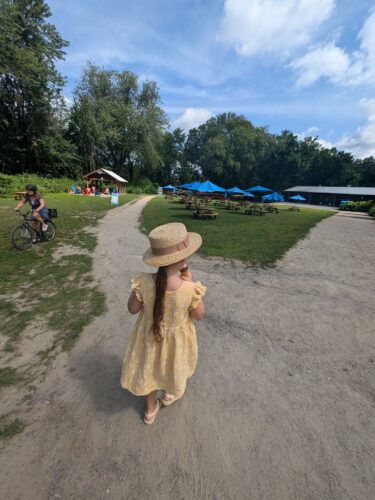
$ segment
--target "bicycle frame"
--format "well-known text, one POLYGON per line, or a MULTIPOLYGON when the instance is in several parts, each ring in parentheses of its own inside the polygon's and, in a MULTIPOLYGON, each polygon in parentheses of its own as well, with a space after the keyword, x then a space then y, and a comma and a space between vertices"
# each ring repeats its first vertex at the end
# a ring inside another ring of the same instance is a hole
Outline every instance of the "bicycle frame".
POLYGON ((29 211, 23 214, 20 211, 19 214, 23 219, 22 226, 24 226, 28 228, 35 233, 38 237, 42 238, 41 230, 41 226, 40 222, 31 218, 27 218, 27 217, 32 211, 33 210, 29 210, 29 211), (29 223, 31 222, 35 223, 38 225, 38 229, 35 229, 32 224, 29 223))

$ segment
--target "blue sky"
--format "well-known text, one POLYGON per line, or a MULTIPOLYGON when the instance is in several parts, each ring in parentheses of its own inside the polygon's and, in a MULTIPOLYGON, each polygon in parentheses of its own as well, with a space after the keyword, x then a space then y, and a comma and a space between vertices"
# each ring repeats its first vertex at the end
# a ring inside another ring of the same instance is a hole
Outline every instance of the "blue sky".
POLYGON ((244 115, 256 125, 268 126, 273 134, 287 128, 300 136, 317 135, 323 144, 351 151, 359 158, 375 154, 375 2, 366 0, 106 0, 49 0, 52 15, 51 19, 63 37, 70 42, 65 61, 58 63, 59 71, 69 79, 64 93, 69 100, 82 67, 88 60, 111 69, 132 71, 145 79, 158 81, 163 105, 170 119, 171 127, 180 126, 186 130, 203 122, 212 115, 229 111, 244 115))

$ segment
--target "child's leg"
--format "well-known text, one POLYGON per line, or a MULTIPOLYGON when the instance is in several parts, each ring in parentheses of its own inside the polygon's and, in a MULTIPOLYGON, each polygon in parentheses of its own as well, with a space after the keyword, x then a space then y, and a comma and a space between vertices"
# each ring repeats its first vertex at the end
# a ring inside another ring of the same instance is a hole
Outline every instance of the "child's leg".
POLYGON ((158 392, 158 390, 155 390, 148 394, 146 398, 146 409, 147 413, 152 413, 155 409, 157 404, 156 400, 156 396, 158 392))

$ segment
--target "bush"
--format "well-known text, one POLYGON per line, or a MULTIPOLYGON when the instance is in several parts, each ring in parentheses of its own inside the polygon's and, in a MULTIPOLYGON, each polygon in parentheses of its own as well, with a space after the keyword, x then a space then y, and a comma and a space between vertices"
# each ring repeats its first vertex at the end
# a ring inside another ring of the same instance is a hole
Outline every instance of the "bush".
POLYGON ((158 185, 152 182, 147 178, 143 178, 145 179, 141 179, 135 184, 129 184, 126 189, 128 193, 140 194, 144 193, 145 194, 156 194, 158 185))
POLYGON ((340 206, 340 210, 354 211, 367 212, 374 206, 374 200, 366 200, 368 201, 349 202, 345 205, 341 207, 340 206))
POLYGON ((84 182, 82 180, 78 181, 66 178, 54 178, 50 176, 46 177, 42 177, 37 175, 27 174, 10 175, 4 174, 0 174, 0 196, 10 196, 13 192, 24 191, 26 184, 36 184, 39 192, 44 194, 51 193, 57 193, 66 192, 69 186, 84 182))
POLYGON ((370 207, 369 214, 370 216, 375 217, 375 202, 371 208, 370 207))

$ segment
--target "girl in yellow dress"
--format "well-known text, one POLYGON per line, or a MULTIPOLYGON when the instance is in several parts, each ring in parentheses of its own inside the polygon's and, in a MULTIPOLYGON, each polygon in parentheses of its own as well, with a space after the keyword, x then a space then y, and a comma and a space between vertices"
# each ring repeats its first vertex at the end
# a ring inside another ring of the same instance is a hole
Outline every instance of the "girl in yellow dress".
POLYGON ((202 245, 202 237, 197 233, 187 232, 185 225, 181 223, 170 223, 157 227, 149 233, 150 247, 143 256, 144 263, 158 268, 157 273, 139 273, 131 281, 132 291, 128 303, 128 311, 133 314, 139 313, 135 326, 129 339, 124 358, 121 376, 121 386, 137 396, 147 396, 144 420, 145 424, 152 424, 161 405, 168 406, 183 396, 186 386, 186 380, 193 375, 197 363, 198 351, 195 327, 193 321, 203 319, 205 311, 202 299, 207 289, 198 281, 193 283, 191 272, 187 269, 186 260, 202 245))

